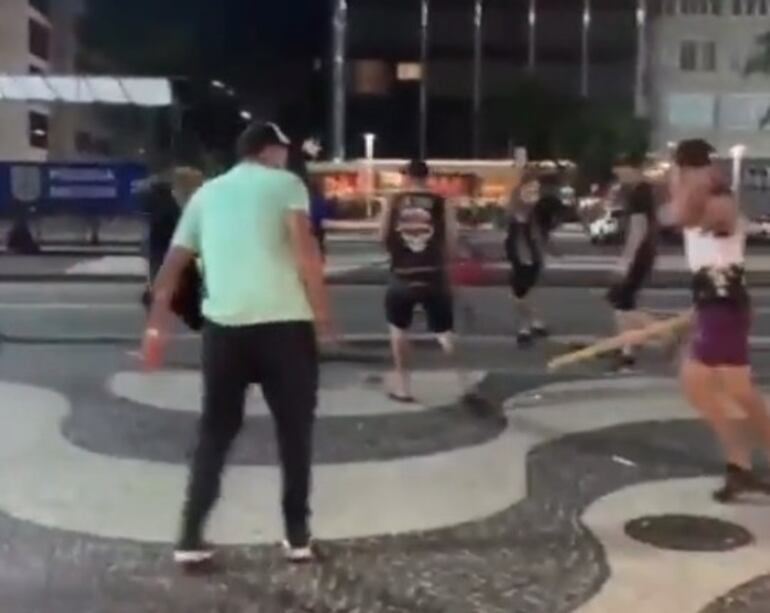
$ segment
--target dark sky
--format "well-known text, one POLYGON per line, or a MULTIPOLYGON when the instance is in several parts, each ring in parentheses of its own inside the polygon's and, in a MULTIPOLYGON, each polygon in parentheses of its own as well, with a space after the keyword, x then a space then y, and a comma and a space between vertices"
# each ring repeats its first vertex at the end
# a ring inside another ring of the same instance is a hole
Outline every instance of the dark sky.
POLYGON ((273 72, 286 62, 309 61, 322 54, 329 29, 328 0, 87 0, 84 39, 92 57, 130 72, 165 73, 226 78, 239 82, 260 79, 262 71, 273 72))

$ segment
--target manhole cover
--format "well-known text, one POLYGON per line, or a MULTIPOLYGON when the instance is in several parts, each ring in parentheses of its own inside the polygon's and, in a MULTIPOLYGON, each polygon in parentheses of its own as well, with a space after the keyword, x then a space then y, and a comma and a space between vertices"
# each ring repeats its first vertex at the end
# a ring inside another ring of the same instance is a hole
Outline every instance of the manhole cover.
POLYGON ((635 540, 662 549, 679 551, 710 552, 729 551, 749 545, 754 541, 753 535, 743 527, 721 520, 707 517, 684 515, 664 515, 637 518, 627 523, 625 527, 626 534, 635 540))

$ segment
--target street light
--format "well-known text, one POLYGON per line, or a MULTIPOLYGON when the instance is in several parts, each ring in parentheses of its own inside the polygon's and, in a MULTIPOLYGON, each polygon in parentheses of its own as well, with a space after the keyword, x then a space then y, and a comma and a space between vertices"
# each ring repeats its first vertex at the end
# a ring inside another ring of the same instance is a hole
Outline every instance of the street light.
POLYGON ((376 134, 370 132, 363 134, 365 154, 365 176, 366 210, 367 218, 372 218, 372 205, 374 186, 374 166, 375 150, 376 134))
POLYGON ((647 113, 647 109, 646 90, 645 86, 648 61, 647 32, 647 0, 637 0, 636 22, 637 26, 636 70, 635 81, 635 112, 638 117, 644 117, 647 113))
POLYGON ((376 138, 376 134, 372 133, 364 133, 363 136, 365 148, 365 158, 371 163, 374 159, 374 154, 376 138))
POLYGON ((345 157, 346 109, 346 78, 348 7, 347 0, 335 0, 332 21, 332 91, 331 120, 332 132, 331 137, 332 149, 331 154, 334 161, 342 161, 345 157))
POLYGON ((420 42, 420 61, 421 75, 419 95, 419 125, 418 144, 419 154, 421 158, 427 157, 427 132, 428 98, 428 66, 430 23, 430 0, 422 0, 421 5, 420 42))
POLYGON ((529 32, 528 43, 528 68, 530 71, 534 71, 536 66, 536 46, 537 24, 537 0, 530 0, 529 4, 528 19, 529 32))
POLYGON ((733 191, 737 196, 740 192, 742 179, 742 165, 743 159, 747 150, 746 146, 742 144, 737 144, 730 148, 730 155, 732 159, 732 187, 733 191))
POLYGON ((584 0, 582 22, 581 55, 581 95, 586 99, 589 95, 589 64, 590 60, 589 45, 589 36, 592 18, 591 13, 591 0, 584 0))
POLYGON ((250 121, 254 118, 251 112, 247 110, 243 110, 241 111, 240 112, 240 117, 245 121, 250 121))
POLYGON ((482 77, 483 63, 483 31, 484 9, 484 0, 475 0, 474 7, 474 42, 473 65, 472 140, 472 154, 474 158, 478 158, 480 154, 481 144, 481 120, 483 89, 482 77))

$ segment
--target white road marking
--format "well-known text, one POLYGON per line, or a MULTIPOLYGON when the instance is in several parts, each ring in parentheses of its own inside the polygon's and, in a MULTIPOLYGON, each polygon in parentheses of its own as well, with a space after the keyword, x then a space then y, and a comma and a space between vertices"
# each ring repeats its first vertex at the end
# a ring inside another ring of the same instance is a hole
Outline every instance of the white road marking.
MULTIPOLYGON (((385 386, 366 387, 365 382, 372 374, 351 366, 336 364, 323 365, 318 416, 351 417, 385 415, 400 413, 420 412, 429 407, 440 407, 455 403, 462 394, 456 373, 451 371, 419 371, 413 373, 413 393, 420 403, 408 405, 387 399, 385 386)), ((107 388, 113 395, 139 403, 173 411, 199 412, 202 394, 202 384, 200 371, 182 370, 148 373, 132 371, 116 373, 107 383, 107 388)), ((269 415, 267 406, 258 388, 253 387, 247 401, 247 413, 254 415, 269 415)), ((482 372, 467 373, 469 384, 476 385, 485 377, 482 372)))

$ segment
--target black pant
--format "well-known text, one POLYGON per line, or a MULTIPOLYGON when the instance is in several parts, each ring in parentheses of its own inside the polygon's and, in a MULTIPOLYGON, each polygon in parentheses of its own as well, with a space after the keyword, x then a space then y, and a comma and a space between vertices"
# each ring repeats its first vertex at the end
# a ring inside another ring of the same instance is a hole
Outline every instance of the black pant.
POLYGON ((274 323, 240 327, 223 327, 207 322, 203 334, 203 362, 204 396, 198 443, 192 462, 191 474, 183 516, 182 543, 191 547, 199 544, 206 519, 220 494, 221 477, 228 453, 243 423, 245 395, 250 383, 259 383, 274 419, 282 470, 283 488, 282 506, 287 537, 292 544, 304 544, 308 537, 309 499, 313 430, 318 384, 318 355, 313 327, 310 322, 274 323))
POLYGON ((636 310, 638 295, 643 286, 650 277, 654 269, 656 258, 656 252, 650 248, 642 247, 636 255, 624 277, 614 283, 607 292, 607 300, 616 311, 627 312, 636 310))

